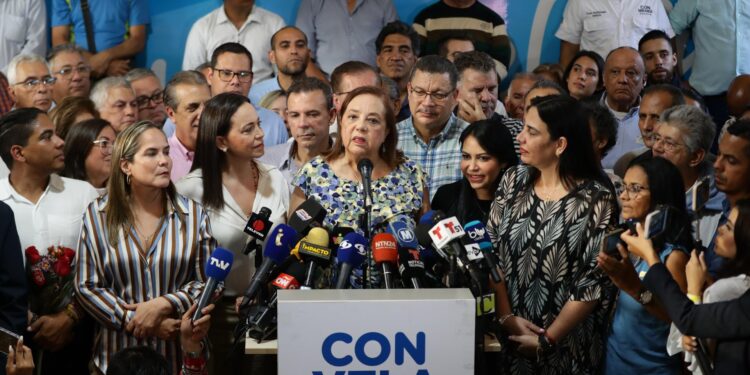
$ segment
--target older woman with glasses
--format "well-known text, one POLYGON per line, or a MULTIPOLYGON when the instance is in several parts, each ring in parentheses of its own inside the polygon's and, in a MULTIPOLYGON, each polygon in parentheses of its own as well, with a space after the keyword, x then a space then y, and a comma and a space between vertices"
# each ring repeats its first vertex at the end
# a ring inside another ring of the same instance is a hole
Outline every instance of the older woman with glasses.
POLYGON ((654 156, 663 157, 676 166, 680 173, 685 190, 685 200, 689 212, 700 218, 698 236, 701 241, 701 245, 707 247, 706 260, 713 275, 721 268, 722 259, 716 256, 713 250, 714 246, 714 239, 723 210, 724 194, 718 191, 715 185, 714 170, 708 158, 716 129, 711 117, 696 107, 687 105, 680 105, 666 110, 662 113, 653 135, 654 144, 652 148, 654 156), (693 191, 701 181, 706 181, 709 185, 709 198, 704 207, 698 212, 693 212, 693 191))
MULTIPOLYGON (((665 374, 679 373, 680 360, 667 354, 666 347, 670 320, 660 303, 654 299, 640 281, 650 267, 639 257, 629 257, 625 247, 619 246, 619 259, 601 252, 597 258, 598 265, 620 290, 611 330, 607 342, 605 375, 634 373, 665 374)), ((667 205, 675 208, 670 225, 665 233, 652 240, 659 251, 659 256, 684 292, 686 288, 685 266, 688 260, 688 252, 692 247, 692 243, 679 170, 663 158, 656 157, 635 161, 626 171, 620 200, 622 208, 622 220, 631 220, 643 225, 647 215, 659 205, 667 205)))
POLYGON ((115 131, 106 120, 98 119, 92 119, 80 123, 71 128, 66 137, 64 150, 65 158, 65 166, 61 176, 87 181, 102 195, 106 192, 106 185, 111 173, 111 160, 112 150, 115 139, 115 131))

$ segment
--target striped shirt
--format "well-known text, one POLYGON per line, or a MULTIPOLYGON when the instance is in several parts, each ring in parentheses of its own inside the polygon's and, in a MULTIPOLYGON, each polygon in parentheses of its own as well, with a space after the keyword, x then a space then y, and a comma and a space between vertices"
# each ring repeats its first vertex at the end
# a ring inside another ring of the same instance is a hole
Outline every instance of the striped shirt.
POLYGON ((440 186, 455 182, 462 178, 460 166, 461 156, 461 149, 459 139, 462 132, 469 124, 452 114, 442 131, 427 143, 417 134, 412 121, 413 117, 409 117, 396 125, 398 133, 398 148, 402 150, 407 157, 417 162, 427 176, 430 200, 440 186))
POLYGON ((84 221, 77 254, 76 292, 82 305, 97 321, 94 349, 94 363, 101 372, 105 374, 112 355, 125 348, 145 345, 151 347, 164 356, 170 364, 173 371, 181 367, 178 342, 161 340, 154 337, 139 340, 125 331, 126 326, 135 317, 135 312, 124 309, 123 304, 142 303, 161 296, 166 298, 174 308, 174 317, 180 317, 201 293, 205 279, 204 264, 217 243, 210 233, 208 216, 199 203, 178 195, 176 208, 170 203, 151 247, 141 255, 141 243, 133 226, 119 232, 117 246, 110 245, 107 238, 106 215, 105 210, 108 194, 90 204, 84 216, 84 221))

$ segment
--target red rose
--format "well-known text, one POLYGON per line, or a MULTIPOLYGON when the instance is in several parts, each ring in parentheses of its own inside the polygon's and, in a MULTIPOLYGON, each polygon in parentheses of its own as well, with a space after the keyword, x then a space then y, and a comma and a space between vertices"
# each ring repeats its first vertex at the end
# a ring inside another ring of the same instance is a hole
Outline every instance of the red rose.
POLYGON ((31 264, 35 264, 41 260, 41 257, 38 251, 35 246, 29 246, 25 251, 27 259, 31 264))
POLYGON ((75 251, 72 249, 65 247, 67 248, 63 248, 63 256, 69 259, 71 262, 75 255, 75 251))
POLYGON ((42 271, 38 269, 32 271, 32 278, 35 284, 39 286, 40 287, 44 286, 44 285, 46 281, 44 275, 42 271))
POLYGON ((55 262, 53 268, 55 273, 56 273, 61 277, 65 277, 71 273, 71 269, 70 262, 68 262, 57 260, 59 261, 55 262))

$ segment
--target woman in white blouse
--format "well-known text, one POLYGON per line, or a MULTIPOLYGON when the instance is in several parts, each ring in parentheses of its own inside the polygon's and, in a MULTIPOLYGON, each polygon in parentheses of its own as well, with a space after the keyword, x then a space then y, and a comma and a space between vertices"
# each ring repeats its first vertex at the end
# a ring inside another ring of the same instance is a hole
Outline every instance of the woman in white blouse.
MULTIPOLYGON (((216 373, 224 373, 223 368, 232 343, 232 331, 239 320, 234 308, 235 299, 242 296, 255 271, 254 253, 244 254, 243 250, 252 238, 243 231, 251 214, 265 207, 271 210, 270 220, 275 224, 285 223, 290 197, 288 186, 279 170, 274 167, 255 161, 264 154, 263 132, 256 112, 246 96, 228 93, 218 95, 207 102, 201 116, 192 171, 176 184, 180 193, 201 202, 209 214, 213 234, 220 246, 232 250, 235 256, 231 272, 225 282, 224 298, 217 303, 210 335, 214 348, 209 369, 216 373)), ((234 364, 232 368, 241 372, 241 367, 234 364)))

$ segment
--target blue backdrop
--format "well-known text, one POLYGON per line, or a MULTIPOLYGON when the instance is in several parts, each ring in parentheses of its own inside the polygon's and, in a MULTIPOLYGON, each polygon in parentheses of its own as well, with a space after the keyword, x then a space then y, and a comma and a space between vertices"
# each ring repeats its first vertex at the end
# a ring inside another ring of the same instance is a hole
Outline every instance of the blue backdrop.
MULTIPOLYGON (((192 24, 199 18, 222 4, 221 0, 149 0, 152 19, 146 52, 138 61, 155 70, 162 80, 180 70, 182 61, 185 41, 192 24)), ((510 71, 532 69, 541 63, 558 61, 559 55, 559 41, 553 36, 561 21, 566 0, 512 0, 507 6, 508 32, 515 46, 515 58, 510 71)), ((297 10, 300 0, 258 0, 257 4, 280 15, 289 24, 294 24, 297 10)), ((402 21, 411 23, 419 11, 437 0, 393 0, 402 21)), ((505 10, 505 0, 488 0, 484 1, 495 8, 505 10)))

